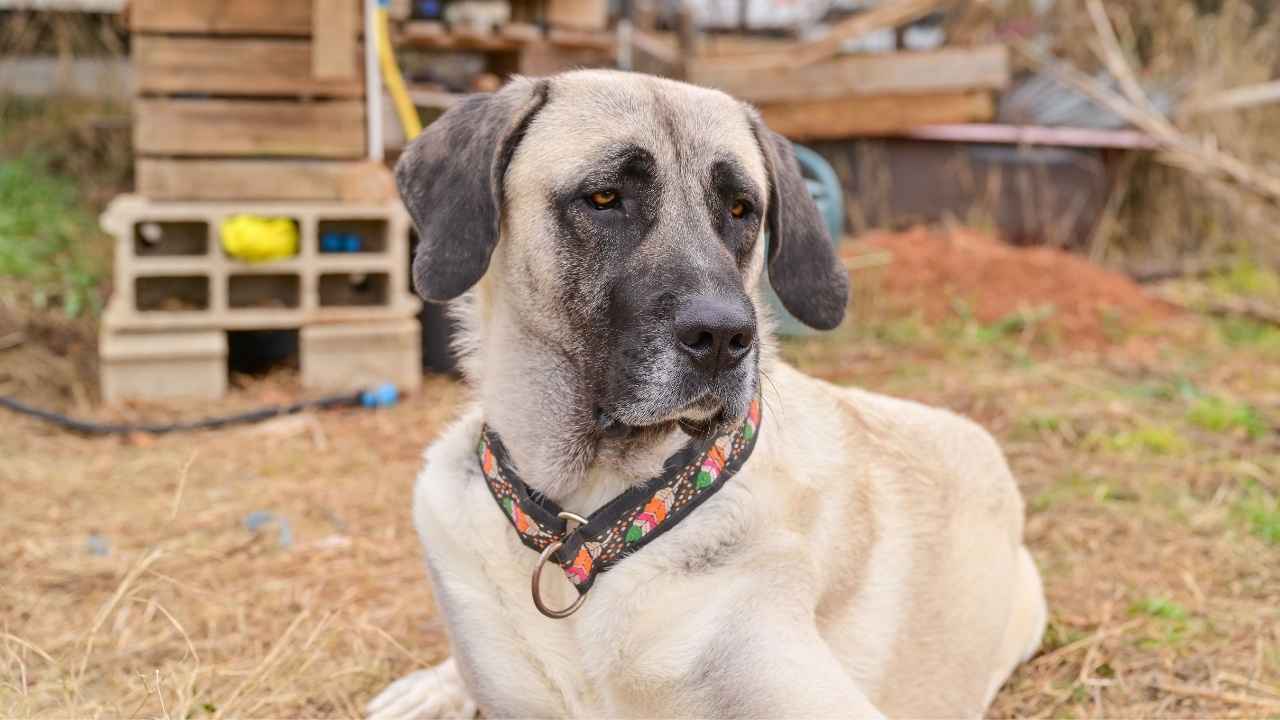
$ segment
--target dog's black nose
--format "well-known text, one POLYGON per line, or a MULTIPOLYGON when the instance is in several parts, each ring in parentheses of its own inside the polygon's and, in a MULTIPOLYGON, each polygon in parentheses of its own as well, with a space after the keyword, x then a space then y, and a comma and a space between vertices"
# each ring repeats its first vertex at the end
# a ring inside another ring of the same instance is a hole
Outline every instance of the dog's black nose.
POLYGON ((678 347, 688 355, 697 367, 713 372, 733 368, 750 352, 754 339, 755 322, 750 307, 745 298, 740 300, 709 294, 702 294, 689 299, 678 308, 675 314, 674 329, 678 347))

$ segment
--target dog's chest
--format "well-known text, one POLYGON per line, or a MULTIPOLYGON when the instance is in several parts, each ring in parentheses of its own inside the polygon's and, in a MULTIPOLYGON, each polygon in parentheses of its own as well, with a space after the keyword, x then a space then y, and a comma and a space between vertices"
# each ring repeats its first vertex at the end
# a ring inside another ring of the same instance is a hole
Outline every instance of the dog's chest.
MULTIPOLYGON (((546 618, 534 608, 529 585, 538 554, 524 546, 487 490, 472 458, 463 457, 450 478, 420 480, 418 503, 440 504, 427 513, 436 522, 419 525, 436 583, 436 596, 449 622, 456 655, 483 706, 500 715, 598 715, 643 702, 659 714, 674 698, 663 699, 665 686, 673 696, 699 661, 700 648, 708 644, 706 617, 726 594, 728 580, 741 577, 748 553, 747 539, 756 509, 752 494, 736 478, 677 526, 597 578, 580 611, 565 620, 546 618), (644 698, 619 697, 630 686, 645 687, 644 698), (434 486, 423 493, 422 482, 434 486)), ((566 607, 578 594, 552 564, 542 579, 542 597, 550 607, 566 607)))

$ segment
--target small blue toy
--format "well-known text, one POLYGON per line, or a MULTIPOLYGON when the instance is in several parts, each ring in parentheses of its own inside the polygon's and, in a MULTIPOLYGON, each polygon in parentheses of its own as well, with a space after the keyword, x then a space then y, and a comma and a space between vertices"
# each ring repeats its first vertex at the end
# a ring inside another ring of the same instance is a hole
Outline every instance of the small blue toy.
POLYGON ((359 235, 355 233, 330 231, 325 233, 321 236, 320 247, 323 253, 357 253, 362 251, 362 241, 359 235))
POLYGON ((384 383, 374 388, 363 392, 361 396, 361 404, 367 408, 382 408, 394 406, 398 401, 398 391, 394 385, 390 383, 384 383))

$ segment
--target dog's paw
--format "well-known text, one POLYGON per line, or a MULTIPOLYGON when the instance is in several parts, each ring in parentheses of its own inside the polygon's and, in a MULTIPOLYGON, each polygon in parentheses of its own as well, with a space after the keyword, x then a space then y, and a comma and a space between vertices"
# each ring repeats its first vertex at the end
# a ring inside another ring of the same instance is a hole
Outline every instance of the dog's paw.
POLYGON ((479 710, 470 696, 457 669, 454 659, 450 659, 432 668, 411 673, 388 686, 366 706, 367 720, 411 720, 475 718, 479 710))

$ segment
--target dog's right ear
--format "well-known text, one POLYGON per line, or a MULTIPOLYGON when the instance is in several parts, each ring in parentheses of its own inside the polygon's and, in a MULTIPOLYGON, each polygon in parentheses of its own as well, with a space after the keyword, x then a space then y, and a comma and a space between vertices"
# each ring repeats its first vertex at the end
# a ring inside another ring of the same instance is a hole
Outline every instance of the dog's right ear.
POLYGON ((418 230, 419 242, 413 264, 414 289, 427 301, 444 302, 461 295, 483 277, 499 237, 506 169, 530 121, 546 101, 549 83, 517 78, 497 92, 470 96, 431 123, 405 150, 395 168, 397 188, 418 230))

